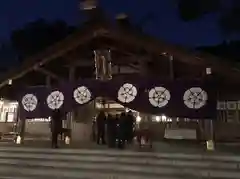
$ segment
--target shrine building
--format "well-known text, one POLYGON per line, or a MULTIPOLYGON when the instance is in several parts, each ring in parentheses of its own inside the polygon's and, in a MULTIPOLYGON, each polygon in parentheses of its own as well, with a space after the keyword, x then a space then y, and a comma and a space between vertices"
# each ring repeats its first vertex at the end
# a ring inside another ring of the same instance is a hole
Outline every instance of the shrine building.
POLYGON ((92 121, 101 108, 107 113, 117 114, 129 110, 133 110, 137 123, 146 122, 151 123, 151 129, 154 134, 154 141, 160 141, 166 139, 181 139, 201 141, 212 140, 218 142, 239 141, 240 137, 240 88, 239 83, 240 71, 233 62, 207 54, 191 51, 179 46, 174 45, 155 38, 146 34, 140 29, 133 26, 130 22, 127 15, 118 15, 113 23, 96 7, 92 5, 89 12, 91 16, 87 21, 79 26, 77 31, 41 52, 28 58, 19 66, 0 76, 0 106, 1 110, 0 129, 2 134, 13 132, 17 132, 25 138, 36 138, 47 139, 50 135, 49 122, 52 111, 59 108, 65 113, 64 127, 71 130, 72 141, 91 141, 92 129, 92 121))

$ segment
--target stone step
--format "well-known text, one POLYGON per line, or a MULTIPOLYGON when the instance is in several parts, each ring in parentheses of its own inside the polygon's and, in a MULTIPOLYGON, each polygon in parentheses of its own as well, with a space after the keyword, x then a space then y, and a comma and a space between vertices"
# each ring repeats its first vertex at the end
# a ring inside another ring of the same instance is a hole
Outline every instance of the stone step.
POLYGON ((179 160, 151 158, 133 158, 113 156, 102 156, 80 155, 82 156, 77 155, 73 155, 51 154, 41 154, 23 153, 25 154, 14 153, 0 152, 0 163, 7 160, 12 161, 22 161, 22 160, 30 162, 40 161, 51 162, 61 162, 78 164, 85 163, 108 164, 135 165, 142 166, 146 165, 150 165, 154 167, 160 166, 179 167, 198 168, 207 169, 211 168, 217 170, 217 169, 221 170, 225 169, 226 170, 240 170, 240 164, 235 162, 209 161, 195 160, 182 160, 184 159, 179 160))
POLYGON ((184 179, 197 178, 201 178, 236 179, 240 176, 238 172, 222 172, 198 171, 200 170, 193 171, 186 169, 181 171, 170 168, 163 168, 158 170, 160 171, 153 173, 148 173, 140 172, 139 169, 133 171, 128 169, 124 171, 125 170, 113 170, 113 166, 110 170, 102 170, 90 169, 84 166, 83 168, 71 169, 65 167, 63 168, 51 166, 52 167, 39 167, 37 164, 36 166, 30 165, 32 166, 26 165, 26 166, 17 164, 16 166, 12 165, 0 165, 0 176, 7 176, 11 177, 15 176, 30 177, 36 178, 36 176, 44 178, 48 177, 55 178, 61 177, 62 178, 90 178, 94 179, 97 178, 104 179, 108 178, 129 179, 138 179, 136 178, 144 179, 148 179, 166 178, 164 179, 173 178, 180 178, 184 179))
POLYGON ((220 154, 222 155, 211 153, 194 154, 176 153, 168 153, 146 152, 135 152, 129 151, 107 150, 96 150, 74 149, 52 149, 44 148, 40 149, 32 148, 10 147, 0 147, 0 154, 1 152, 18 153, 27 153, 31 152, 33 154, 39 154, 37 153, 46 154, 56 154, 77 155, 90 155, 113 156, 134 158, 138 157, 145 158, 155 158, 160 159, 164 158, 168 159, 191 160, 218 161, 231 162, 235 162, 240 163, 240 156, 232 155, 220 154))
POLYGON ((60 150, 45 149, 17 148, 12 147, 8 148, 0 148, 0 178, 7 177, 17 178, 21 177, 26 178, 34 178, 38 177, 51 178, 90 178, 105 178, 129 179, 140 178, 140 179, 147 178, 151 179, 160 178, 171 179, 182 178, 215 178, 240 178, 239 164, 238 160, 231 160, 233 156, 227 156, 209 155, 210 159, 199 154, 195 155, 181 154, 173 154, 167 153, 163 154, 155 153, 139 153, 123 151, 103 150, 82 150, 58 149, 60 150))
POLYGON ((160 175, 152 174, 147 174, 136 172, 121 172, 113 170, 93 170, 81 169, 71 170, 67 168, 57 168, 53 167, 45 168, 41 168, 38 166, 35 167, 31 166, 21 166, 17 165, 19 166, 1 166, 0 171, 0 179, 2 175, 3 176, 10 176, 8 177, 21 176, 27 178, 27 177, 36 178, 36 177, 43 178, 62 178, 64 179, 69 178, 73 179, 77 178, 92 179, 97 179, 95 178, 102 179, 110 178, 117 179, 160 179, 175 179, 179 178, 183 179, 184 178, 189 179, 195 176, 185 174, 185 175, 178 174, 167 172, 161 173, 160 175))

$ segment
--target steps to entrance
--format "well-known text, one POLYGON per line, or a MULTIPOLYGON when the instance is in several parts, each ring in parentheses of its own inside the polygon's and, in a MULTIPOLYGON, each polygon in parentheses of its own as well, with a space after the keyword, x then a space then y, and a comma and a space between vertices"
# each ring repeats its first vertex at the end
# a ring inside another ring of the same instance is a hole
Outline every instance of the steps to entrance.
POLYGON ((0 179, 11 179, 15 178, 20 179, 56 178, 63 179, 143 179, 179 179, 210 178, 227 179, 240 178, 240 156, 234 156, 207 154, 191 154, 169 153, 139 153, 126 151, 100 150, 54 149, 40 149, 32 148, 10 147, 2 147, 0 150, 0 179))

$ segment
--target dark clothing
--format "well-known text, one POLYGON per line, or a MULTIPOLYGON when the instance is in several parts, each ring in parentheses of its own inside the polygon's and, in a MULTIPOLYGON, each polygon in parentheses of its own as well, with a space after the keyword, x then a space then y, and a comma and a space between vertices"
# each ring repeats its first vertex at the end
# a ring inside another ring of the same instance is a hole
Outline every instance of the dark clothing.
POLYGON ((108 146, 111 147, 115 147, 116 141, 117 130, 117 126, 116 119, 112 118, 114 117, 109 115, 107 119, 107 128, 108 142, 108 146))
POLYGON ((55 132, 60 133, 62 128, 62 123, 61 116, 62 118, 60 111, 55 111, 53 114, 51 122, 52 130, 52 132, 55 132))
POLYGON ((104 113, 102 112, 100 112, 96 119, 97 128, 105 128, 106 117, 104 113))
POLYGON ((95 141, 96 141, 97 136, 96 135, 96 121, 93 121, 92 126, 92 140, 95 141))
POLYGON ((126 119, 126 140, 130 143, 132 142, 134 135, 133 129, 134 127, 134 122, 135 120, 133 115, 131 114, 127 114, 126 119))
POLYGON ((126 117, 125 113, 122 113, 119 120, 119 128, 118 143, 118 148, 123 148, 125 147, 126 135, 126 117))
POLYGON ((101 141, 102 143, 103 144, 107 143, 105 141, 105 127, 106 117, 104 113, 105 112, 100 112, 96 120, 97 126, 97 142, 99 145, 101 141))
POLYGON ((58 146, 58 133, 54 132, 52 132, 52 148, 57 148, 58 146))
POLYGON ((52 146, 53 148, 57 148, 58 146, 58 136, 61 132, 62 128, 62 125, 61 114, 59 110, 56 111, 55 110, 52 116, 51 124, 52 140, 52 146))
POLYGON ((97 144, 103 143, 101 144, 105 145, 106 144, 105 139, 105 129, 103 128, 104 129, 100 128, 99 128, 97 132, 97 144))

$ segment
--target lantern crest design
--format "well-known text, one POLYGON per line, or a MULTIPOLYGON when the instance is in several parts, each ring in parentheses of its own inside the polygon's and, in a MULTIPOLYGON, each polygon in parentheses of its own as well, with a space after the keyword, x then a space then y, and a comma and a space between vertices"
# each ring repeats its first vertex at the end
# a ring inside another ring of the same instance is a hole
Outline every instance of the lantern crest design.
POLYGON ((123 103, 129 103, 133 101, 137 95, 137 88, 133 85, 129 83, 126 83, 122 86, 121 86, 118 92, 118 100, 123 103))
POLYGON ((188 108, 193 109, 199 109, 206 105, 206 103, 208 99, 208 97, 207 92, 202 89, 203 88, 197 87, 193 87, 185 91, 183 98, 184 102, 184 103, 188 108))
POLYGON ((92 96, 90 91, 87 87, 83 86, 82 86, 78 87, 78 88, 74 90, 73 95, 74 98, 76 102, 80 104, 84 104, 90 101, 92 96))
POLYGON ((156 87, 152 88, 149 92, 149 102, 155 107, 161 108, 167 105, 171 97, 170 91, 163 87, 156 87))
POLYGON ((53 110, 61 108, 62 104, 63 106, 64 100, 64 96, 62 92, 58 91, 54 91, 49 94, 51 95, 48 95, 47 100, 47 104, 49 108, 53 110))
POLYGON ((27 94, 23 96, 22 101, 22 105, 24 109, 25 110, 29 112, 31 112, 35 110, 37 106, 38 102, 38 101, 37 97, 33 94, 27 94))

